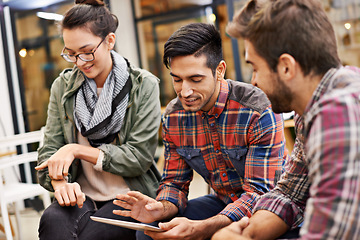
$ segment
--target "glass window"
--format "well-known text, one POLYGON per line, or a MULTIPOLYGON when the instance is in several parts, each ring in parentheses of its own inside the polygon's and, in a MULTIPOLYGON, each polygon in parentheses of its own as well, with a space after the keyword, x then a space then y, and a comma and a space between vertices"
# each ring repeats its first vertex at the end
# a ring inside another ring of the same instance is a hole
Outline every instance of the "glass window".
MULTIPOLYGON (((62 59, 60 54, 63 47, 63 42, 59 31, 57 22, 53 20, 46 20, 38 17, 36 9, 29 11, 20 11, 14 13, 15 21, 16 36, 17 40, 15 45, 20 58, 21 72, 20 79, 23 78, 23 85, 25 90, 24 95, 26 106, 26 112, 27 124, 30 131, 38 130, 46 124, 47 110, 51 84, 63 69, 69 67, 73 66, 62 59)), ((49 8, 43 9, 40 11, 62 14, 74 4, 72 2, 67 4, 56 5, 49 8)))
POLYGON ((157 15, 186 8, 191 8, 193 7, 207 5, 212 3, 212 0, 138 0, 138 2, 140 6, 138 9, 136 16, 139 18, 153 15, 157 15))

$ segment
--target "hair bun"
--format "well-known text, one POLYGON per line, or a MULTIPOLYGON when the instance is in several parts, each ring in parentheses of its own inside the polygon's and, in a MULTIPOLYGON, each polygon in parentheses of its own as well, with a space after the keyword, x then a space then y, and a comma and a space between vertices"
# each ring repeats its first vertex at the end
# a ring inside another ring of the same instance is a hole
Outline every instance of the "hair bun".
POLYGON ((103 0, 75 0, 75 4, 85 4, 95 6, 104 6, 105 4, 103 0))

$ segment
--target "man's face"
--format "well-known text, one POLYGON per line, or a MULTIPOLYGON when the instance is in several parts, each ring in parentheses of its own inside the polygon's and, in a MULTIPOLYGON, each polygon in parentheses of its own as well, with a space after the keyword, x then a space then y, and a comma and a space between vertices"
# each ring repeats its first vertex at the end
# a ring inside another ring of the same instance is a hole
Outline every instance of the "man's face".
POLYGON ((246 57, 245 55, 246 62, 252 65, 253 69, 252 77, 251 82, 254 86, 258 87, 265 92, 271 102, 273 111, 276 113, 288 112, 292 111, 291 106, 293 95, 291 89, 283 82, 278 73, 273 72, 268 65, 264 58, 258 55, 253 45, 249 40, 244 40, 245 45, 246 57))
POLYGON ((220 88, 220 82, 214 77, 210 68, 206 66, 207 56, 203 55, 196 57, 192 54, 187 56, 178 56, 171 59, 171 70, 170 74, 172 77, 174 89, 185 110, 194 112, 199 110, 208 111, 214 106, 218 96, 220 88))

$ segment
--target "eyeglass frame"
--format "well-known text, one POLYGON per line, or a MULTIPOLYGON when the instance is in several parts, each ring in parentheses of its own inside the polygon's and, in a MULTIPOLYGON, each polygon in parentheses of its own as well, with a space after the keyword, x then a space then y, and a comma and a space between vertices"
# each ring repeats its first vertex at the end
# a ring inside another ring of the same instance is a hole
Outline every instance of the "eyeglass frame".
POLYGON ((78 58, 83 61, 85 62, 89 62, 95 60, 95 56, 94 54, 96 51, 104 41, 106 38, 106 37, 101 40, 101 41, 91 52, 87 53, 80 53, 76 55, 68 54, 64 53, 65 47, 64 45, 64 47, 61 54, 60 54, 63 58, 64 60, 68 62, 75 63, 77 62, 78 58), (80 54, 84 54, 88 55, 91 54, 93 58, 90 60, 85 59, 81 58, 80 54), (75 57, 75 61, 68 61, 70 60, 69 55, 71 55, 75 57))

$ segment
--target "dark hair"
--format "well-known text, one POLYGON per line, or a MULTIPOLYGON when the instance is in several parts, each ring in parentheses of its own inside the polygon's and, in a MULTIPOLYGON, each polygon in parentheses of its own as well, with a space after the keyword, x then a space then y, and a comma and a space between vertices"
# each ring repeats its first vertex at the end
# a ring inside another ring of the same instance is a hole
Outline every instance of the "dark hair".
POLYGON ((341 64, 337 51, 336 38, 333 28, 320 2, 313 0, 283 0, 269 1, 259 4, 259 1, 251 0, 252 3, 247 5, 235 15, 233 20, 227 27, 228 34, 234 37, 242 37, 250 41, 253 45, 257 53, 264 58, 271 69, 276 72, 279 57, 283 54, 287 53, 294 57, 301 67, 305 76, 311 73, 318 75, 326 73, 331 68, 337 67, 341 64))
POLYGON ((214 76, 217 67, 219 63, 223 58, 222 53, 222 46, 220 33, 217 30, 214 25, 210 24, 202 23, 191 23, 182 27, 172 34, 165 44, 164 49, 163 64, 168 68, 170 67, 172 58, 178 56, 182 56, 195 55, 195 57, 200 57, 203 53, 207 58, 207 65, 212 71, 214 76))
POLYGON ((111 32, 115 32, 118 26, 118 20, 116 16, 109 11, 102 0, 75 0, 76 5, 74 6, 66 12, 62 21, 61 26, 62 29, 72 29, 80 27, 85 27, 89 28, 92 33, 97 36, 104 38, 111 32))

